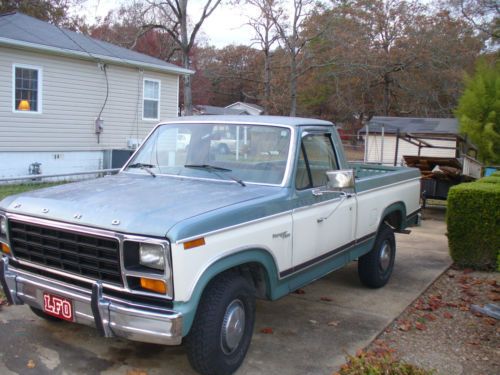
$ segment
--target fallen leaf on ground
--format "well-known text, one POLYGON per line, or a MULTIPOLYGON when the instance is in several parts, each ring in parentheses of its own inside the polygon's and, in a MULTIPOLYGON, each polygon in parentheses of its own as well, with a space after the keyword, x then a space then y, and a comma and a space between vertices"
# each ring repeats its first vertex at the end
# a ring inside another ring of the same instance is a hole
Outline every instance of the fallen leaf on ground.
POLYGON ((468 342, 468 344, 473 345, 475 346, 480 344, 480 341, 478 340, 472 340, 468 342))
POLYGON ((458 306, 458 304, 449 302, 447 302, 446 305, 448 307, 457 308, 458 306))
POLYGON ((488 284, 495 287, 497 286, 497 281, 495 280, 490 280, 489 279, 488 284))
POLYGON ((35 362, 34 361, 30 359, 27 363, 27 365, 26 366, 31 369, 35 368, 36 366, 35 362))
POLYGON ((427 329, 426 325, 422 323, 418 322, 417 323, 416 321, 415 326, 417 330, 421 330, 422 331, 427 329))
POLYGON ((464 274, 468 274, 473 272, 473 269, 469 268, 465 268, 463 271, 464 274))
POLYGON ((302 289, 298 289, 294 291, 295 294, 299 294, 300 295, 305 294, 305 291, 302 289))
POLYGON ((330 321, 329 323, 328 321, 328 326, 336 326, 334 327, 339 326, 337 325, 341 322, 339 321, 330 321))
POLYGON ((459 277, 458 282, 458 283, 463 284, 467 284, 470 279, 470 276, 465 276, 467 275, 459 277))
POLYGON ((319 323, 315 320, 310 320, 308 321, 312 324, 316 324, 319 323))
POLYGON ((443 315, 444 318, 449 319, 453 319, 453 315, 452 314, 448 312, 444 312, 443 315))
POLYGON ((469 290, 467 290, 463 292, 465 293, 465 294, 471 297, 473 297, 477 296, 477 293, 475 293, 469 290))
POLYGON ((489 299, 495 302, 500 301, 500 294, 496 293, 490 293, 488 296, 489 299))
POLYGON ((321 301, 325 301, 329 302, 333 301, 333 299, 329 297, 321 297, 320 299, 321 301))
POLYGON ((430 321, 435 321, 437 319, 436 315, 429 313, 423 315, 424 318, 430 321))
POLYGON ((412 326, 410 321, 400 321, 398 325, 398 329, 405 332, 410 330, 412 326))
POLYGON ((147 371, 135 369, 131 369, 133 370, 128 370, 126 374, 127 375, 148 375, 147 372, 147 371))
POLYGON ((264 334, 273 334, 273 329, 269 327, 267 327, 260 330, 260 332, 264 334))
POLYGON ((490 325, 494 326, 495 324, 496 326, 496 319, 488 317, 484 317, 483 320, 484 323, 490 325))

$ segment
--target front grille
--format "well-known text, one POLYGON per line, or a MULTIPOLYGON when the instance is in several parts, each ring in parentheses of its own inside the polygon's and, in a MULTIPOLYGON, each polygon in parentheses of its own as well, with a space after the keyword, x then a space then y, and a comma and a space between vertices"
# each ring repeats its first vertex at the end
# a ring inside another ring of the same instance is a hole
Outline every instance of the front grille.
POLYGON ((9 224, 10 234, 10 243, 14 256, 20 259, 89 278, 123 286, 120 270, 119 251, 119 241, 115 239, 80 233, 11 220, 9 224))

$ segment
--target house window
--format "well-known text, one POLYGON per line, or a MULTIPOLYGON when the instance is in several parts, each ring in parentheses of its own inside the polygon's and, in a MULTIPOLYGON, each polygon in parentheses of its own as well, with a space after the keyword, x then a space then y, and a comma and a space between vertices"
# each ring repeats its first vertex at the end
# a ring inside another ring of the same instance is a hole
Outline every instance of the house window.
POLYGON ((143 94, 143 120, 159 120, 160 96, 160 80, 144 79, 143 94))
POLYGON ((42 94, 41 90, 42 72, 41 68, 23 65, 13 65, 13 111, 17 112, 38 113, 42 113, 42 94))

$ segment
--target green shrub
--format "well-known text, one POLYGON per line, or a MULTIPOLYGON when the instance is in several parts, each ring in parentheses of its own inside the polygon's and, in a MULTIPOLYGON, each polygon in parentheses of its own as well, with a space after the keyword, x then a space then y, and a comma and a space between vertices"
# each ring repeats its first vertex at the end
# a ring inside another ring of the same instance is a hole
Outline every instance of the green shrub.
POLYGON ((500 249, 500 184, 494 183, 486 183, 478 181, 478 182, 460 184, 451 188, 448 195, 447 218, 448 235, 450 254, 452 258, 459 266, 480 269, 497 269, 498 253, 500 249))
POLYGON ((436 372, 432 370, 426 370, 405 362, 398 360, 389 352, 382 353, 372 352, 362 352, 354 356, 347 356, 348 362, 341 367, 340 371, 333 375, 432 375, 436 372))
POLYGON ((500 171, 495 171, 497 172, 494 172, 490 175, 496 177, 500 177, 500 171))
POLYGON ((493 183, 500 184, 500 176, 491 175, 491 176, 484 177, 479 180, 478 181, 478 182, 485 183, 493 183))

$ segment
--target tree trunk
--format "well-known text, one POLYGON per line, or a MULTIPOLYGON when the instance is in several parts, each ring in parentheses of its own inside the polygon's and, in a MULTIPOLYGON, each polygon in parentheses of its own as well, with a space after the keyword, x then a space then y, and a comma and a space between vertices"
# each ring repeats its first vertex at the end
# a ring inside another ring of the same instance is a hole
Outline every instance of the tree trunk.
MULTIPOLYGON (((187 28, 187 0, 180 0, 180 35, 182 51, 182 63, 184 68, 190 69, 190 58, 189 54, 190 50, 189 45, 189 40, 187 28)), ((191 75, 187 74, 184 77, 184 115, 192 115, 192 98, 191 79, 191 75)))
POLYGON ((384 114, 385 116, 389 116, 390 104, 390 86, 391 82, 390 75, 389 73, 385 73, 384 76, 384 93, 383 100, 384 114))
POLYGON ((297 67, 296 56, 293 52, 290 57, 291 57, 290 66, 290 96, 291 100, 290 107, 290 114, 291 118, 296 116, 297 104, 297 67))
POLYGON ((271 92, 271 85, 270 81, 271 79, 270 58, 270 53, 268 49, 266 52, 265 50, 264 69, 264 113, 265 115, 269 114, 269 108, 271 92))
MULTIPOLYGON (((192 99, 191 76, 190 74, 185 74, 183 78, 184 88, 183 86, 184 98, 184 115, 187 116, 192 115, 192 106, 193 108, 192 99)), ((182 55, 182 59, 183 67, 190 70, 189 52, 185 52, 183 51, 182 55)))

